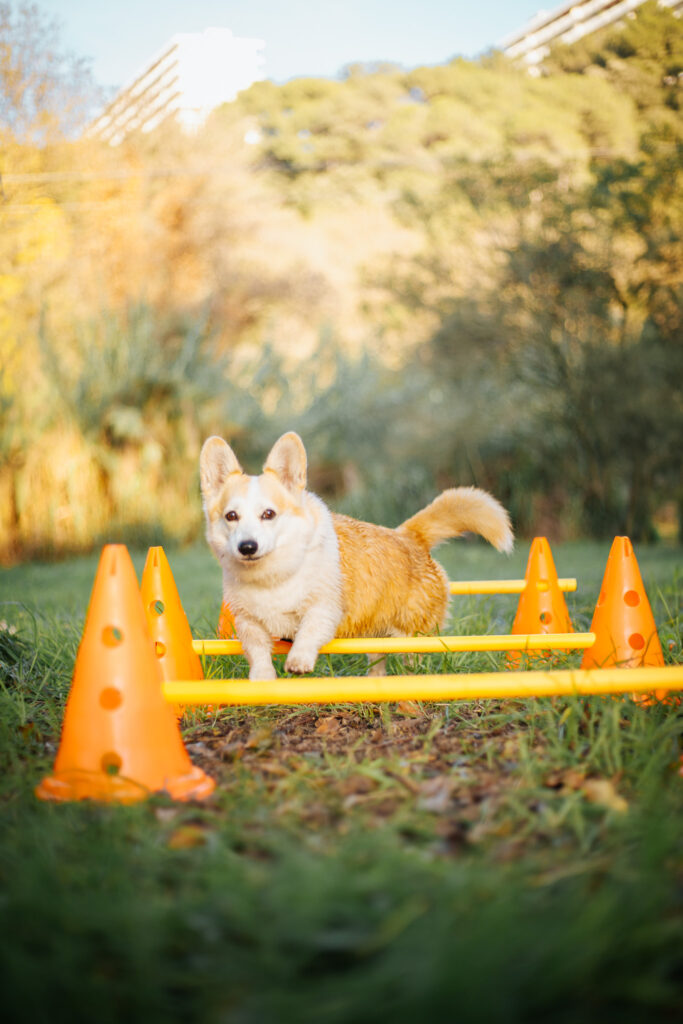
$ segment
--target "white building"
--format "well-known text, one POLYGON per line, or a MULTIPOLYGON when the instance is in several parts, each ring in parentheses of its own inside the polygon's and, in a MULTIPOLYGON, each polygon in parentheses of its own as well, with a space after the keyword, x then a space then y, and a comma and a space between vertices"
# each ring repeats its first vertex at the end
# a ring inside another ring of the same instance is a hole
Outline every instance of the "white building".
MULTIPOLYGON (((628 15, 646 0, 571 0, 550 11, 541 10, 522 28, 499 42, 498 46, 508 57, 522 61, 532 69, 537 67, 549 53, 551 46, 559 42, 569 44, 628 15)), ((661 6, 683 11, 683 0, 659 0, 661 6)))
POLYGON ((197 129, 216 106, 235 99, 239 92, 264 76, 263 39, 235 37, 228 28, 209 28, 200 33, 176 34, 127 87, 121 90, 90 127, 88 133, 116 145, 134 131, 149 132, 171 116, 187 130, 197 129))

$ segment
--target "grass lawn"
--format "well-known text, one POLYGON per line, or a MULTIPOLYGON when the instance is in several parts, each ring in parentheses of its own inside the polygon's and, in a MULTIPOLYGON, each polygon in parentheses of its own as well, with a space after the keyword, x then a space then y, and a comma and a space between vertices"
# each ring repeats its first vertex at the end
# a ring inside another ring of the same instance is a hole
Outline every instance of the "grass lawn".
MULTIPOLYGON (((683 780, 678 773, 681 721, 679 707, 617 699, 517 700, 415 705, 357 705, 191 711, 181 723, 191 758, 218 780, 215 794, 203 804, 175 804, 161 795, 133 807, 41 803, 32 789, 53 765, 65 701, 98 556, 61 563, 20 566, 0 573, 0 632, 0 977, 3 1020, 35 1022, 203 1021, 219 1024, 454 1021, 669 1022, 679 1018, 683 972, 683 780)), ((668 661, 681 662, 683 550, 663 546, 635 549, 668 661)), ((204 546, 167 552, 194 635, 209 636, 215 628, 220 602, 219 571, 204 546)), ((579 577, 579 591, 566 599, 576 629, 588 629, 610 545, 578 542, 552 548, 559 575, 579 577)), ((474 542, 445 546, 439 555, 453 579, 523 576, 528 543, 508 559, 474 542)), ((517 599, 471 597, 452 599, 452 632, 508 632, 517 599)), ((412 659, 407 671, 478 671, 505 667, 499 653, 412 659)), ((335 657, 322 664, 324 672, 363 674, 364 659, 335 657)), ((212 659, 206 671, 225 676, 244 672, 242 659, 212 659)), ((568 653, 566 665, 578 665, 581 654, 568 653)), ((140 575, 145 551, 133 556, 140 575)), ((389 672, 405 670, 390 658, 389 672)))

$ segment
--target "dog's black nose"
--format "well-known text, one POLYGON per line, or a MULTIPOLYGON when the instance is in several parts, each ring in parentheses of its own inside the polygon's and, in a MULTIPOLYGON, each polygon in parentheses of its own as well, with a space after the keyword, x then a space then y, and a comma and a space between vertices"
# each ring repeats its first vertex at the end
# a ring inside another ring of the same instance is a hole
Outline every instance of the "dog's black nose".
POLYGON ((245 556, 253 556, 258 551, 258 544, 255 540, 249 539, 241 542, 238 546, 238 551, 245 556))

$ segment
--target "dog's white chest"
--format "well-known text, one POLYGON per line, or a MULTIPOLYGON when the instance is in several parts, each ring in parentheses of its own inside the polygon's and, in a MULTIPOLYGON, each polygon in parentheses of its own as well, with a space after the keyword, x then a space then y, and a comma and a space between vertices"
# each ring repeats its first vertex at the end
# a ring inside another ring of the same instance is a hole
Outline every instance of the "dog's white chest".
MULTIPOLYGON (((271 635, 289 638, 294 638, 305 612, 323 595, 317 593, 326 587, 320 579, 310 580, 306 572, 299 572, 289 577, 284 581, 275 585, 257 583, 247 584, 243 582, 235 589, 228 583, 226 596, 229 602, 251 617, 262 623, 271 635)), ((328 581, 333 585, 335 580, 328 581)))
POLYGON ((224 565, 224 597, 237 614, 242 613, 260 622, 272 636, 294 639, 304 617, 319 607, 327 616, 331 607, 338 607, 341 617, 341 581, 338 548, 330 523, 329 536, 325 530, 322 536, 301 546, 294 557, 290 547, 284 552, 274 552, 255 567, 256 571, 251 578, 242 570, 236 574, 231 563, 224 565))

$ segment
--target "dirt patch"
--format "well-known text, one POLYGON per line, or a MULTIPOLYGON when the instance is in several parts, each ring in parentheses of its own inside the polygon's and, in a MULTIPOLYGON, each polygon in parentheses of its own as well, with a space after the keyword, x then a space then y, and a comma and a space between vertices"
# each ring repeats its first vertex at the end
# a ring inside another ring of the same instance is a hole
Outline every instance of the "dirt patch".
POLYGON ((271 719, 254 718, 248 713, 229 713, 206 726, 198 725, 193 731, 189 747, 203 757, 228 763, 240 760, 257 768, 265 753, 282 758, 298 755, 330 755, 337 758, 348 757, 359 763, 379 757, 419 758, 446 767, 465 754, 469 762, 493 748, 502 756, 510 751, 509 740, 517 728, 509 723, 479 725, 479 712, 473 711, 469 719, 448 720, 442 708, 424 710, 418 705, 408 705, 403 709, 388 715, 376 708, 357 710, 335 709, 332 713, 326 709, 308 709, 300 711, 285 708, 271 719))
POLYGON ((426 822, 439 842, 450 851, 466 841, 476 842, 490 834, 503 793, 518 783, 515 760, 520 722, 492 719, 490 704, 485 710, 475 705, 451 718, 446 707, 406 703, 386 709, 376 707, 281 709, 268 718, 243 711, 224 711, 209 725, 197 725, 187 745, 193 760, 216 778, 220 787, 229 789, 244 784, 245 776, 275 802, 277 815, 293 815, 306 826, 347 828, 352 815, 360 815, 372 825, 391 819, 409 830, 426 822))

